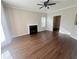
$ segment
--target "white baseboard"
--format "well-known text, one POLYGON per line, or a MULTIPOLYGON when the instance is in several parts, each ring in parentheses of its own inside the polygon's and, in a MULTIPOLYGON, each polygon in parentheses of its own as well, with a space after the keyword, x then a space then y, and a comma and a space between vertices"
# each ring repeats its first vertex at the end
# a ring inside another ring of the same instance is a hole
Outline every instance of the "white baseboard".
POLYGON ((71 37, 77 40, 77 37, 75 37, 71 35, 70 34, 71 37))

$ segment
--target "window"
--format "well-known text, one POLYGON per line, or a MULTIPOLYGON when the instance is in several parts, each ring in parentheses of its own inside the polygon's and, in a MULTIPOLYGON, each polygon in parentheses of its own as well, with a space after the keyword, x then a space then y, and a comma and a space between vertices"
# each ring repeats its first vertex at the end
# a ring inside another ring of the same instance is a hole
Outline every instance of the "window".
POLYGON ((2 21, 1 20, 4 20, 5 16, 2 8, 1 7, 2 12, 1 15, 0 24, 0 43, 3 43, 5 40, 5 36, 2 24, 2 21))
POLYGON ((3 30, 1 22, 0 24, 0 32, 1 42, 2 44, 5 40, 5 36, 3 30))
POLYGON ((41 27, 45 27, 46 23, 46 17, 42 17, 41 22, 41 27))

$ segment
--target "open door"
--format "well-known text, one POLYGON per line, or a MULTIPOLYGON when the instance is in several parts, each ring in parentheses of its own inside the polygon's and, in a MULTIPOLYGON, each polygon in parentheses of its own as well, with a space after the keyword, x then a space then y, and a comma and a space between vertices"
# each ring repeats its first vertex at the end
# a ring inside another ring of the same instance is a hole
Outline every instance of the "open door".
POLYGON ((53 25, 53 31, 55 31, 59 32, 60 26, 61 16, 54 16, 53 25))

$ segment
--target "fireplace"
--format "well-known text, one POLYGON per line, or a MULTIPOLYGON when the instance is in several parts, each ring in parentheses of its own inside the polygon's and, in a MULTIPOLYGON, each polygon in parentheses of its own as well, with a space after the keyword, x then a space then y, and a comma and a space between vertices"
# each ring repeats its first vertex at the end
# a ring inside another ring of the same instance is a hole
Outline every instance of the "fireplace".
POLYGON ((37 25, 33 25, 29 26, 30 35, 35 34, 38 32, 37 25))

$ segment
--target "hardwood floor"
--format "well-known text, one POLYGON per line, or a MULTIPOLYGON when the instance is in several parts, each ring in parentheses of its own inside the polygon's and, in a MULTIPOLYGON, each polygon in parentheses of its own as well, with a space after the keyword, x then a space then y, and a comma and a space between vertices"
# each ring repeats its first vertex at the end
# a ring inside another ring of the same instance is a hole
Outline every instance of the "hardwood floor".
POLYGON ((77 40, 74 39, 65 34, 58 33, 54 32, 44 31, 45 32, 41 32, 37 34, 31 35, 32 36, 28 35, 29 36, 25 35, 20 37, 14 38, 14 39, 11 44, 3 48, 2 49, 2 55, 5 51, 9 51, 13 59, 78 59, 76 58, 77 56, 77 40))

